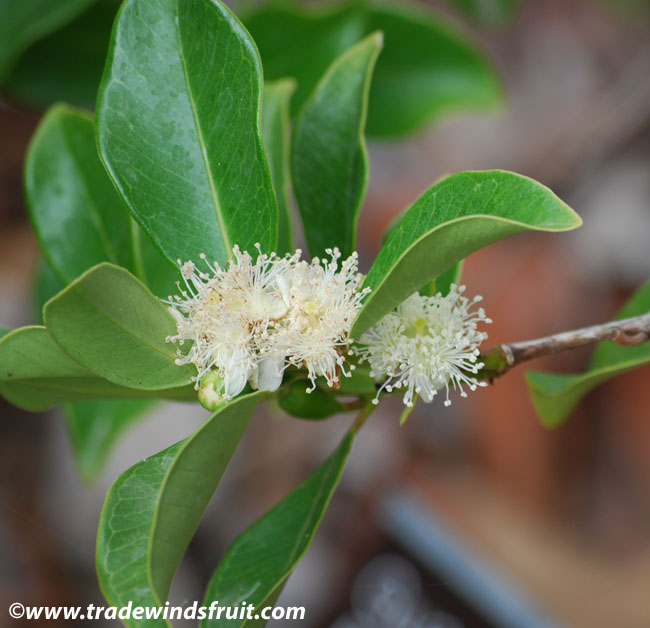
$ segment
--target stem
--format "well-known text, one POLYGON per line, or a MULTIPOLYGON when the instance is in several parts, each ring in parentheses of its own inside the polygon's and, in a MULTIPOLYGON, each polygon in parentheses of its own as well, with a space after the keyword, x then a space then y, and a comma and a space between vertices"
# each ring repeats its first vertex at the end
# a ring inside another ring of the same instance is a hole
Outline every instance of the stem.
POLYGON ((485 364, 479 373, 479 379, 493 379, 504 374, 514 367, 526 361, 607 340, 623 346, 635 346, 650 340, 650 312, 640 316, 614 321, 527 341, 499 345, 481 354, 480 360, 485 364))
POLYGON ((343 408, 347 411, 351 411, 364 408, 365 406, 365 398, 360 398, 350 402, 339 402, 343 408))
POLYGON ((365 404, 357 416, 354 423, 351 428, 351 432, 356 435, 360 430, 363 426, 369 417, 377 406, 373 403, 371 399, 366 399, 365 404))

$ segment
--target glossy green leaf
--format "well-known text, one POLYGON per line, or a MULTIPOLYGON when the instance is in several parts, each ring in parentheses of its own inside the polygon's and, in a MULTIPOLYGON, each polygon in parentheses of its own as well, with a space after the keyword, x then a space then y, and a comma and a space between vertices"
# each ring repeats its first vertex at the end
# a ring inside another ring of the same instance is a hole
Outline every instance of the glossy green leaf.
POLYGON ((524 231, 538 231, 559 232, 577 228, 581 223, 580 217, 545 186, 527 177, 505 171, 462 172, 446 178, 433 186, 407 211, 380 251, 364 283, 372 289, 359 313, 351 331, 352 337, 359 338, 361 334, 421 287, 476 250, 499 239, 524 231))
POLYGON ((15 0, 0 0, 0 82, 4 81, 17 57, 32 43, 75 18, 87 8, 94 0, 15 0))
POLYGON ((0 339, 9 333, 10 333, 11 330, 7 328, 4 328, 0 327, 0 339))
POLYGON ((300 112, 295 125, 292 150, 292 170, 295 195, 302 218, 306 239, 312 256, 323 256, 328 248, 338 246, 345 258, 355 250, 358 216, 364 199, 368 181, 368 160, 364 137, 368 92, 373 68, 382 45, 382 34, 373 34, 346 52, 331 65, 300 112))
POLYGON ((86 272, 45 305, 44 312, 45 324, 55 341, 76 361, 97 375, 117 384, 143 390, 157 390, 188 385, 195 371, 192 366, 176 366, 175 346, 165 340, 176 332, 174 320, 165 307, 144 285, 126 270, 104 262, 86 272))
POLYGON ((342 405, 327 391, 319 387, 310 392, 306 392, 312 385, 304 380, 297 380, 280 389, 278 396, 278 403, 281 408, 290 415, 298 418, 313 419, 317 420, 326 418, 344 411, 342 405))
MULTIPOLYGON (((5 335, 0 342, 0 394, 13 404, 27 410, 36 411, 44 410, 61 403, 101 398, 121 398, 150 397, 155 395, 146 391, 124 388, 94 375, 74 361, 59 348, 49 335, 44 327, 30 326, 15 330, 5 335)), ((190 387, 158 391, 155 396, 182 399, 195 398, 195 392, 190 387)))
POLYGON ((143 418, 157 403, 152 399, 119 399, 115 400, 93 400, 67 404, 63 407, 64 419, 80 474, 85 481, 90 482, 94 481, 101 470, 108 455, 120 436, 137 421, 143 418))
POLYGON ((179 258, 198 260, 201 252, 225 265, 234 244, 251 251, 258 241, 265 250, 275 249, 277 239, 277 206, 261 136, 260 115, 262 81, 259 58, 250 36, 220 0, 126 0, 119 12, 98 97, 97 124, 99 150, 106 167, 136 219, 172 263, 179 258))
POLYGON ((35 107, 44 107, 56 102, 62 101, 94 109, 97 92, 105 61, 112 24, 119 5, 116 0, 99 0, 91 5, 89 9, 69 24, 30 46, 15 64, 2 89, 13 100, 35 107))
MULTIPOLYGON (((556 427, 565 422, 578 405, 583 397, 598 385, 624 372, 650 364, 650 342, 633 347, 625 347, 607 341, 599 343, 595 351, 588 370, 582 374, 556 374, 531 371, 526 376, 534 406, 541 421, 548 427, 556 427)), ((650 312, 650 281, 641 287, 620 312, 617 318, 625 318, 642 315, 650 312)))
MULTIPOLYGON (((218 567, 207 589, 205 600, 206 606, 218 599, 220 606, 235 606, 245 601, 257 610, 270 604, 308 547, 337 486, 351 448, 353 437, 349 434, 333 454, 301 485, 235 540, 218 567)), ((201 628, 231 628, 258 625, 246 620, 211 619, 201 622, 201 628)))
POLYGON ((25 173, 26 193, 32 223, 44 253, 53 270, 67 284, 92 266, 106 260, 133 270, 134 265, 130 218, 97 156, 92 117, 87 112, 64 105, 58 105, 49 110, 39 126, 28 151, 25 173))
MULTIPOLYGON (((461 260, 434 279, 428 282, 419 289, 419 293, 424 296, 432 296, 439 292, 444 295, 448 294, 450 288, 452 283, 459 283, 462 272, 463 261, 461 260)), ((405 213, 409 210, 407 206, 403 211, 398 214, 389 224, 382 238, 382 247, 398 226, 405 213)))
POLYGON ((25 174, 26 191, 31 220, 42 249, 54 272, 64 283, 68 283, 93 266, 103 261, 109 261, 128 268, 146 282, 155 294, 166 297, 175 290, 174 283, 179 277, 177 266, 172 266, 155 248, 149 239, 130 217, 127 209, 115 189, 98 157, 92 118, 88 112, 64 105, 57 105, 50 109, 39 126, 28 151, 25 174))
POLYGON ((393 136, 413 132, 445 115, 458 110, 491 110, 503 101, 501 84, 495 70, 484 54, 462 34, 447 24, 431 11, 419 9, 411 3, 390 3, 345 2, 315 10, 305 9, 295 2, 285 2, 281 4, 269 4, 247 18, 246 23, 261 52, 267 80, 290 76, 297 80, 298 86, 292 105, 295 114, 306 99, 329 64, 345 50, 368 34, 380 30, 385 35, 385 48, 377 63, 371 87, 367 131, 370 136, 393 136))
POLYGON ((290 126, 289 111, 291 98, 295 88, 295 82, 291 80, 283 80, 269 83, 264 86, 262 116, 262 130, 273 182, 277 198, 279 218, 278 225, 278 241, 276 252, 281 256, 296 249, 290 197, 291 178, 289 157, 290 149, 290 126))
MULTIPOLYGON (((217 412, 191 437, 131 467, 118 478, 108 493, 100 521, 97 550, 97 567, 101 587, 108 601, 115 606, 126 606, 129 601, 135 606, 159 606, 166 598, 177 567, 230 460, 256 407, 265 394, 260 392, 241 396, 225 405, 217 412)), ((124 623, 131 627, 156 627, 169 625, 164 621, 130 619, 124 623)))

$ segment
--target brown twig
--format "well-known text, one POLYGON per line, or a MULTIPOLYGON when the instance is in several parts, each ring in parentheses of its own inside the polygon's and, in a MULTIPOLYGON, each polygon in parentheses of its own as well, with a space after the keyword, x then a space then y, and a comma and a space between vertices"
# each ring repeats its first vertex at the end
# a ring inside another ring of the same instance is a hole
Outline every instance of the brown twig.
POLYGON ((504 374, 517 365, 529 360, 608 340, 623 346, 635 346, 650 340, 650 312, 645 315, 614 321, 527 341, 499 345, 481 354, 481 361, 485 364, 478 375, 482 379, 493 379, 504 374))

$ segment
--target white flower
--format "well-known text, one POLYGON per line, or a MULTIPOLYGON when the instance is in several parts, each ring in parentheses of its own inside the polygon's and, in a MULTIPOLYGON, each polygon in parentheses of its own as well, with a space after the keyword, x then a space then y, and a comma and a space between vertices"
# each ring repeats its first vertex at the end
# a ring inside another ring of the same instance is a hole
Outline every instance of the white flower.
POLYGON ((185 289, 179 288, 181 294, 166 301, 177 322, 177 334, 167 339, 179 344, 177 365, 193 363, 197 369, 196 384, 202 403, 210 409, 240 393, 249 381, 254 389, 274 391, 281 385, 284 370, 289 365, 306 368, 313 387, 318 376, 324 376, 331 387, 339 383, 339 372, 345 373, 345 352, 351 341, 348 335, 365 291, 358 291, 363 277, 358 273, 356 252, 339 266, 340 251, 328 250, 332 260, 321 262, 317 257, 310 263, 300 260, 301 251, 282 257, 262 254, 258 247, 258 257, 254 263, 249 253, 233 248, 233 257, 226 269, 210 264, 201 256, 210 273, 199 271, 191 261, 180 265, 185 289), (181 347, 188 341, 193 344, 185 354, 181 347))
POLYGON ((491 323, 482 308, 470 313, 471 307, 482 299, 479 295, 472 300, 462 296, 466 287, 452 285, 449 294, 443 297, 440 293, 432 297, 414 294, 381 320, 361 337, 362 346, 355 350, 361 361, 368 361, 371 371, 371 376, 384 381, 374 402, 378 404, 378 397, 382 390, 405 389, 403 402, 410 407, 416 394, 429 404, 440 389, 446 389, 445 406, 450 405, 449 388, 459 389, 461 396, 467 396, 464 385, 471 390, 487 385, 473 377, 484 365, 477 360, 480 354, 478 347, 487 337, 487 333, 477 330, 478 322, 491 323))
POLYGON ((299 251, 292 257, 278 258, 275 254, 267 255, 260 252, 254 264, 249 254, 234 246, 232 259, 225 270, 216 263, 212 265, 201 255, 210 274, 198 270, 191 261, 180 265, 185 288, 179 296, 171 297, 166 301, 177 322, 177 334, 167 339, 179 344, 177 365, 192 363, 197 367, 196 386, 198 390, 202 377, 216 370, 220 386, 218 390, 214 387, 217 380, 211 379, 211 393, 226 401, 242 392, 248 380, 253 380, 262 389, 275 389, 281 384, 282 374, 263 366, 264 377, 259 378, 260 357, 275 321, 287 314, 289 298, 282 277, 299 256, 299 251), (187 340, 193 342, 190 350, 184 354, 181 348, 187 340))
POLYGON ((348 377, 350 372, 345 370, 347 347, 352 341, 349 337, 349 331, 360 307, 362 298, 370 289, 359 290, 364 277, 358 272, 358 256, 356 252, 339 265, 340 251, 336 248, 325 251, 331 256, 329 261, 315 258, 309 263, 302 261, 296 263, 282 279, 287 281, 290 304, 287 316, 281 321, 274 343, 277 352, 286 356, 287 363, 299 367, 305 366, 312 384, 310 391, 316 387, 315 379, 319 376, 324 376, 329 386, 338 386, 341 373, 348 377))

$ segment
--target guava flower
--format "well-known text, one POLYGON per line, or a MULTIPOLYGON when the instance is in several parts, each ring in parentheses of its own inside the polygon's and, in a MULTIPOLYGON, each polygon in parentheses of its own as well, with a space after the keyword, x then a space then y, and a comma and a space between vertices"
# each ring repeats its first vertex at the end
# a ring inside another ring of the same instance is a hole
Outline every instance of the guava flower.
POLYGON ((177 323, 177 334, 167 340, 179 343, 177 365, 192 363, 197 367, 196 386, 198 390, 202 378, 213 371, 217 372, 217 379, 211 377, 212 393, 225 401, 242 392, 248 380, 253 380, 258 388, 270 390, 278 389, 282 379, 282 371, 276 368, 276 361, 269 361, 265 355, 265 346, 275 322, 287 314, 289 297, 282 277, 300 256, 299 250, 291 257, 280 258, 274 254, 259 254, 255 263, 248 253, 234 246, 232 259, 225 270, 216 263, 210 264, 203 254, 201 257, 209 273, 198 270, 193 262, 179 263, 185 288, 179 286, 180 294, 170 298, 166 302, 177 323), (193 343, 187 354, 181 349, 187 340, 193 343))
POLYGON ((363 297, 370 289, 360 289, 364 276, 358 272, 358 253, 354 253, 339 265, 341 254, 338 248, 325 250, 331 260, 314 258, 310 264, 305 261, 297 262, 282 279, 288 282, 289 300, 289 311, 279 327, 274 343, 277 352, 286 356, 287 363, 299 367, 305 366, 312 384, 310 391, 315 388, 317 376, 324 376, 329 386, 338 386, 340 375, 349 376, 350 372, 346 370, 347 348, 352 341, 349 337, 349 332, 360 306, 363 297))
POLYGON ((358 265, 356 252, 339 266, 340 253, 338 249, 328 250, 331 261, 315 259, 310 263, 300 260, 301 250, 281 258, 274 254, 262 254, 258 244, 258 255, 256 261, 247 253, 234 246, 233 257, 225 269, 201 256, 208 272, 200 271, 193 262, 180 263, 184 286, 179 285, 180 294, 165 301, 176 320, 177 334, 167 339, 179 344, 177 365, 193 363, 197 369, 195 380, 201 402, 209 409, 238 395, 249 382, 254 389, 273 391, 280 387, 286 366, 305 367, 314 388, 316 378, 322 375, 332 387, 339 382, 339 373, 348 374, 345 368, 345 352, 350 343, 349 332, 365 291, 359 290, 363 277, 357 270, 358 265), (185 342, 192 342, 189 350, 184 352, 185 342))
POLYGON ((384 390, 405 389, 403 403, 411 408, 416 394, 429 404, 440 389, 445 389, 445 406, 450 405, 449 392, 451 388, 459 390, 462 397, 467 397, 465 387, 473 390, 486 384, 474 377, 484 365, 478 361, 480 353, 478 347, 487 337, 487 333, 477 330, 478 323, 491 323, 482 307, 474 311, 469 310, 483 298, 476 296, 471 300, 463 296, 466 287, 452 285, 449 294, 443 297, 440 293, 431 297, 414 294, 383 318, 360 338, 361 346, 355 350, 361 360, 370 363, 370 375, 383 383, 373 403, 378 403, 379 394, 384 390))

